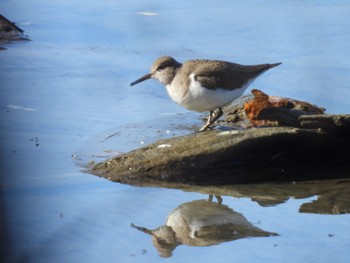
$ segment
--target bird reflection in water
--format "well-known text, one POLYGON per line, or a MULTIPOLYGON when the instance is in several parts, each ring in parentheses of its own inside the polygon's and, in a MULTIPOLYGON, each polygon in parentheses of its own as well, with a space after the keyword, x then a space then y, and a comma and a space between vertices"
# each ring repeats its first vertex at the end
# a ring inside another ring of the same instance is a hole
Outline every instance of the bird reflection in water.
POLYGON ((174 209, 169 215, 164 225, 152 230, 132 224, 130 226, 152 236, 153 243, 161 257, 171 257, 174 250, 177 246, 184 244, 190 246, 209 246, 224 242, 235 240, 248 237, 266 237, 279 235, 275 233, 265 231, 254 226, 241 214, 228 207, 227 205, 223 205, 221 197, 216 196, 217 202, 213 202, 213 196, 209 196, 209 200, 197 200, 185 203, 174 209))

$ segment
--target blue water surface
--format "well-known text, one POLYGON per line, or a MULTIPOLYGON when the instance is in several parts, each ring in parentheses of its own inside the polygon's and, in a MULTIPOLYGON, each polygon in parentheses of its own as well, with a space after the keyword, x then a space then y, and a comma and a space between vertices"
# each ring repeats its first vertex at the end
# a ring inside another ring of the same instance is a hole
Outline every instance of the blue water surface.
POLYGON ((261 206, 247 197, 237 198, 223 197, 225 205, 242 214, 255 226, 280 235, 266 238, 246 238, 211 246, 197 247, 185 245, 178 246, 168 260, 160 257, 149 236, 129 227, 133 223, 153 229, 163 225, 170 212, 183 203, 208 198, 205 194, 158 188, 143 188, 119 184, 82 172, 82 165, 91 160, 103 160, 110 153, 126 152, 160 139, 190 133, 201 124, 199 113, 191 113, 170 101, 163 87, 153 80, 130 88, 129 83, 146 73, 155 59, 163 55, 170 55, 181 61, 197 58, 222 59, 244 64, 252 64, 282 62, 283 64, 260 77, 251 87, 260 89, 268 94, 304 100, 326 108, 328 113, 350 113, 350 64, 350 3, 346 1, 256 1, 198 1, 122 1, 118 0, 82 1, 3 0, 0 4, 1 13, 24 30, 32 41, 1 44, 8 49, 0 52, 0 98, 1 214, 2 258, 4 262, 162 262, 293 262, 348 262, 350 255, 350 216, 300 213, 299 208, 303 203, 315 200, 316 196, 300 199, 292 199, 275 206, 261 206))

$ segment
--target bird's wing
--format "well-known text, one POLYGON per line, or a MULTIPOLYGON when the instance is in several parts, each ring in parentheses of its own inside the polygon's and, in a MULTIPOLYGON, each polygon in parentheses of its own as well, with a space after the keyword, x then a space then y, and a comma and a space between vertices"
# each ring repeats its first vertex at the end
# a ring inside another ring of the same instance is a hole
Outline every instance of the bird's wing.
POLYGON ((221 61, 201 60, 196 61, 190 61, 192 65, 187 65, 192 68, 192 71, 196 80, 200 82, 204 87, 211 89, 222 88, 230 90, 236 89, 241 87, 248 82, 264 72, 270 68, 270 64, 263 64, 259 65, 247 66, 242 65, 228 62, 221 61))

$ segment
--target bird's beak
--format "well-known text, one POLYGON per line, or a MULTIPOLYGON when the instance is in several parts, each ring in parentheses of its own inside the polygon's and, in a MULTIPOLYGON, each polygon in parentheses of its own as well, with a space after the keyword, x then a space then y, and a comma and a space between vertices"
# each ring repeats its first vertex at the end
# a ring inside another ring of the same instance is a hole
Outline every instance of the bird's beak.
POLYGON ((146 228, 134 225, 135 224, 131 223, 130 226, 138 230, 147 234, 153 235, 153 232, 150 230, 146 228))
POLYGON ((133 86, 141 82, 151 78, 152 77, 152 73, 149 73, 147 74, 142 77, 131 83, 130 82, 130 86, 133 86))

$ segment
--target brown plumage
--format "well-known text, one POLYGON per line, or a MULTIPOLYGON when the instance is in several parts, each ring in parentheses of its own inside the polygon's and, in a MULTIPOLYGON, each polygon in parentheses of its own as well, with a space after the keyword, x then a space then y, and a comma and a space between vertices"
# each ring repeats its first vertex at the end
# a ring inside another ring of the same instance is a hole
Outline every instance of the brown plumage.
POLYGON ((237 89, 241 87, 246 84, 249 80, 254 79, 267 70, 276 66, 280 65, 282 63, 270 64, 262 64, 258 65, 246 66, 234 63, 224 61, 214 60, 191 60, 184 63, 178 72, 191 72, 195 75, 195 79, 201 83, 203 87, 210 89, 215 89, 220 88, 230 90, 237 89))

